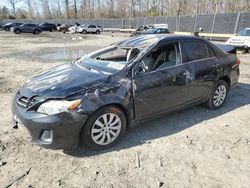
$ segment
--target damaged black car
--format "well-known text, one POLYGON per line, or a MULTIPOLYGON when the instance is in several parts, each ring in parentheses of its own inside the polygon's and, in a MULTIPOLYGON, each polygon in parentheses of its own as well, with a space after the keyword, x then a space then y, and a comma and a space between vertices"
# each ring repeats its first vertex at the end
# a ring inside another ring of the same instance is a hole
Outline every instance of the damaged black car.
POLYGON ((28 80, 22 88, 15 94, 12 105, 13 119, 15 124, 22 123, 30 133, 32 142, 47 148, 55 149, 64 148, 72 148, 82 142, 86 146, 96 149, 102 149, 112 146, 122 137, 126 129, 144 121, 167 113, 199 104, 205 104, 212 109, 218 109, 224 104, 229 90, 237 84, 239 75, 239 66, 240 62, 234 54, 226 53, 208 41, 197 37, 189 36, 165 35, 147 35, 128 39, 94 52, 68 64, 58 66, 28 80))

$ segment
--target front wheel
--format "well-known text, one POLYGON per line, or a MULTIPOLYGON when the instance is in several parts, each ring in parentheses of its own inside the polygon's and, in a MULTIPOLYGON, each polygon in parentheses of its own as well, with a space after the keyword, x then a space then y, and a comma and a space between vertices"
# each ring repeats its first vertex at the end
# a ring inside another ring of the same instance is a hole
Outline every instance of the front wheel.
POLYGON ((81 133, 81 138, 84 144, 85 145, 93 149, 103 149, 108 148, 112 146, 121 138, 125 131, 126 125, 126 119, 124 113, 120 109, 115 106, 109 106, 100 109, 95 112, 89 119, 85 125, 81 133))
POLYGON ((210 109, 215 110, 219 109, 224 103, 226 99, 228 92, 229 87, 227 83, 223 80, 219 80, 213 89, 211 93, 207 102, 205 103, 210 109))
POLYGON ((39 30, 34 30, 33 34, 34 33, 35 34, 39 34, 39 30))
POLYGON ((100 34, 100 31, 98 30, 97 29, 96 34, 100 34))
POLYGON ((20 34, 21 33, 20 29, 19 29, 15 30, 16 35, 17 34, 20 34))

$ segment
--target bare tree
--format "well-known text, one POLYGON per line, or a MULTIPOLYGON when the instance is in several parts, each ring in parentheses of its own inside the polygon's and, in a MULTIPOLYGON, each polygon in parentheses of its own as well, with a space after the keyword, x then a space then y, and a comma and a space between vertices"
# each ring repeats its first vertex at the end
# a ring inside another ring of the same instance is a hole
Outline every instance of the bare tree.
POLYGON ((67 0, 65 0, 65 6, 66 14, 66 18, 69 18, 69 1, 67 0))
POLYGON ((33 8, 31 2, 31 0, 27 0, 28 6, 29 10, 28 8, 29 17, 32 18, 33 18, 33 8))
POLYGON ((52 18, 50 7, 49 0, 41 0, 43 8, 43 13, 45 18, 52 18))
POLYGON ((78 14, 77 9, 77 4, 76 0, 74 0, 74 18, 77 18, 78 15, 77 12, 78 14))
POLYGON ((34 6, 36 13, 36 17, 39 18, 40 16, 40 15, 37 5, 36 1, 34 1, 34 6))
POLYGON ((58 11, 58 15, 61 19, 62 14, 61 5, 60 4, 60 0, 57 0, 58 11))
POLYGON ((10 5, 11 4, 13 11, 14 16, 16 16, 16 3, 20 0, 9 0, 10 5))
POLYGON ((120 17, 124 18, 126 15, 127 8, 126 10, 127 6, 127 1, 125 0, 118 0, 118 6, 117 4, 118 10, 118 17, 120 17))

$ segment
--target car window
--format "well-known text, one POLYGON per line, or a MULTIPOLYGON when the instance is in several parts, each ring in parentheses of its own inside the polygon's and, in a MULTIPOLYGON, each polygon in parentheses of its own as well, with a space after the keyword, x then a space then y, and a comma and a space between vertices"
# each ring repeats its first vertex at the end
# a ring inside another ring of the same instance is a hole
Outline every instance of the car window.
POLYGON ((250 30, 246 30, 246 36, 250 36, 250 30))
POLYGON ((88 28, 96 28, 96 26, 94 25, 89 25, 88 28))
POLYGON ((160 70, 175 66, 179 64, 180 64, 180 54, 179 47, 178 43, 172 43, 157 48, 152 50, 141 59, 139 65, 139 72, 150 72, 156 70, 160 70))
POLYGON ((27 24, 27 26, 32 27, 37 26, 34 24, 27 24))
POLYGON ((237 36, 250 36, 250 30, 248 29, 245 29, 241 30, 238 34, 237 32, 237 36))
POLYGON ((204 43, 199 41, 183 41, 181 47, 182 45, 182 51, 183 63, 186 63, 192 61, 208 58, 209 56, 207 46, 208 45, 204 43))
POLYGON ((210 48, 207 44, 207 48, 209 56, 210 57, 215 57, 215 54, 211 47, 210 48))

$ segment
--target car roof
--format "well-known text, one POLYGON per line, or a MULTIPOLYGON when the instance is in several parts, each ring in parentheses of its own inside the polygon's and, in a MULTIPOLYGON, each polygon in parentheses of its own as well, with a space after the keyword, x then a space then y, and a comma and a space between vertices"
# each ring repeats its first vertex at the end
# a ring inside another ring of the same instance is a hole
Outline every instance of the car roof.
POLYGON ((171 41, 172 40, 179 40, 194 39, 196 40, 200 38, 193 36, 176 35, 170 34, 161 34, 153 35, 155 34, 150 34, 148 35, 142 35, 130 38, 123 41, 117 43, 116 45, 119 47, 129 47, 131 48, 143 46, 155 43, 171 41))

